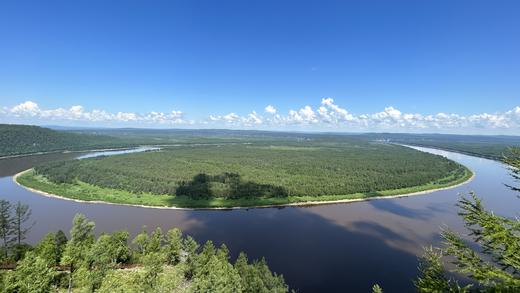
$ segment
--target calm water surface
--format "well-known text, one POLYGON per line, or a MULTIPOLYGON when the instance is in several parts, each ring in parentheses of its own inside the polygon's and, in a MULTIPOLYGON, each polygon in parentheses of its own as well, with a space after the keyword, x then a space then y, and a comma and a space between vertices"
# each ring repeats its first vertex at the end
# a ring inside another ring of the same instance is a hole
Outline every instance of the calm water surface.
POLYGON ((77 159, 83 159, 96 157, 105 156, 110 156, 122 154, 127 154, 131 153, 144 152, 160 150, 162 148, 158 147, 146 146, 142 146, 142 147, 130 149, 118 150, 101 151, 99 152, 88 153, 77 156, 77 159))
POLYGON ((425 195, 396 199, 385 199, 346 204, 337 204, 308 207, 297 207, 218 211, 188 211, 152 209, 109 205, 80 203, 44 197, 26 190, 13 183, 12 175, 42 162, 77 157, 79 154, 55 154, 0 160, 0 198, 14 202, 19 200, 31 206, 36 223, 27 241, 34 243, 49 231, 70 230, 72 217, 77 213, 82 213, 96 222, 97 232, 109 232, 120 229, 126 229, 138 234, 144 224, 151 230, 161 226, 164 230, 174 227, 178 227, 197 238, 201 242, 211 239, 218 245, 225 242, 234 257, 241 251, 246 251, 251 258, 265 257, 273 270, 284 275, 289 285, 301 292, 369 292, 372 285, 377 282, 388 292, 404 292, 413 291, 412 280, 417 274, 417 257, 421 254, 423 246, 439 243, 439 228, 446 225, 464 233, 455 205, 459 194, 474 191, 484 200, 484 204, 498 214, 512 217, 517 215, 520 199, 503 184, 514 184, 505 165, 494 161, 435 149, 417 148, 425 151, 442 155, 461 163, 473 170, 477 175, 470 183, 453 189, 435 192, 425 195))

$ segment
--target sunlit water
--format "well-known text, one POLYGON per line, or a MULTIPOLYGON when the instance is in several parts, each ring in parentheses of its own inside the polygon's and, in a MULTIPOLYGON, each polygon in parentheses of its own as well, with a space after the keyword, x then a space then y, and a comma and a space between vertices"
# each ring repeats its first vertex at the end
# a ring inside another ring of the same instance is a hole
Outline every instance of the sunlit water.
POLYGON ((136 234, 145 224, 149 231, 161 226, 164 230, 174 227, 179 227, 202 242, 211 239, 218 245, 225 242, 234 258, 241 251, 246 251, 251 258, 265 257, 273 270, 284 275, 289 285, 301 292, 369 292, 372 285, 377 282, 388 292, 402 292, 413 291, 412 281, 417 274, 417 258, 422 252, 422 246, 439 244, 439 228, 446 225, 455 230, 464 232, 455 204, 459 196, 474 190, 484 201, 484 205, 498 214, 512 217, 516 216, 520 202, 516 195, 503 184, 513 184, 506 166, 498 162, 456 153, 431 149, 417 148, 424 151, 442 155, 465 165, 476 173, 474 180, 467 184, 453 189, 404 198, 376 200, 346 204, 337 204, 307 207, 268 208, 221 211, 203 211, 165 210, 98 204, 81 203, 45 197, 29 191, 13 183, 12 175, 44 161, 77 157, 77 154, 57 154, 0 160, 0 197, 14 202, 19 200, 31 206, 36 223, 27 240, 33 244, 46 233, 60 229, 68 231, 75 213, 82 213, 96 222, 97 232, 109 232, 124 228, 136 234))
POLYGON ((77 159, 83 159, 97 157, 106 156, 110 156, 124 154, 153 151, 159 150, 162 148, 156 147, 150 147, 144 146, 138 148, 119 150, 114 150, 95 152, 82 155, 78 156, 77 159))

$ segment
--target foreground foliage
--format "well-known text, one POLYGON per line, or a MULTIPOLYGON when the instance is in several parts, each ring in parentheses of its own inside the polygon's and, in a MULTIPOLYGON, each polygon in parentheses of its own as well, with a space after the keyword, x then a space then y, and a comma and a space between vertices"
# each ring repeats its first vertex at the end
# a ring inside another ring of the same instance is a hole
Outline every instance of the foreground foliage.
POLYGON ((11 260, 19 260, 27 248, 27 245, 23 242, 35 222, 31 222, 30 217, 32 212, 28 205, 18 202, 13 205, 9 201, 1 199, 0 204, 0 262, 3 262, 11 260))
POLYGON ((156 152, 131 154, 108 157, 54 162, 36 167, 32 182, 27 178, 21 178, 20 182, 31 187, 60 195, 67 196, 67 189, 75 190, 74 194, 78 194, 78 189, 86 190, 85 194, 95 194, 95 188, 105 188, 130 193, 122 196, 129 199, 124 202, 157 205, 179 205, 178 199, 187 198, 193 200, 224 199, 228 200, 303 197, 321 198, 328 200, 327 196, 337 196, 358 194, 364 196, 386 195, 387 191, 411 188, 410 192, 447 186, 464 180, 471 175, 466 168, 446 158, 398 146, 380 144, 359 143, 337 145, 333 147, 315 144, 311 146, 257 145, 233 145, 178 147, 156 152), (140 199, 151 195, 158 196, 147 203, 140 199), (45 189, 47 183, 58 184, 45 189))
MULTIPOLYGON (((473 243, 468 243, 458 234, 448 229, 442 231, 441 235, 444 240, 445 248, 427 248, 425 254, 420 263, 420 275, 416 283, 419 292, 468 292, 472 291, 487 292, 520 292, 520 220, 499 216, 485 209, 481 201, 475 194, 471 193, 469 197, 462 197, 459 202, 460 210, 459 214, 463 219, 474 241, 473 243), (447 255, 454 266, 454 271, 468 277, 470 281, 468 285, 464 286, 459 285, 456 280, 447 276, 443 261, 447 255)), ((518 181, 518 168, 520 164, 520 149, 511 149, 511 155, 504 160, 510 165, 513 177, 518 181)), ((511 187, 518 191, 518 187, 511 187)))
POLYGON ((129 243, 129 233, 125 231, 118 231, 111 234, 101 234, 97 239, 94 235, 94 224, 84 216, 79 213, 74 219, 69 241, 62 232, 49 233, 33 248, 29 248, 13 270, 2 270, 0 277, 0 292, 49 292, 54 291, 91 292, 287 292, 288 288, 282 276, 271 272, 264 259, 250 262, 242 252, 234 263, 230 262, 229 251, 225 245, 216 248, 210 240, 201 247, 191 236, 184 236, 180 230, 176 228, 169 230, 165 235, 159 227, 150 234, 144 230, 129 243))

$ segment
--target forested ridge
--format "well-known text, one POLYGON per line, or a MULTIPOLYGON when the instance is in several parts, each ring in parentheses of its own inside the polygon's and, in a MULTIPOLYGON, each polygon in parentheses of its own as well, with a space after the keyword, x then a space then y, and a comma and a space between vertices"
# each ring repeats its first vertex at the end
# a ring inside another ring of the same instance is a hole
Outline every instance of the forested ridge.
POLYGON ((168 148, 159 152, 130 154, 117 156, 55 162, 36 167, 34 172, 55 183, 74 183, 78 181, 98 186, 129 191, 136 194, 145 193, 188 196, 194 198, 222 197, 229 198, 340 195, 358 193, 377 193, 378 191, 403 188, 431 183, 447 183, 465 175, 466 169, 462 166, 443 157, 421 152, 400 146, 368 143, 360 143, 331 147, 327 146, 317 147, 234 145, 183 147, 168 148))
MULTIPOLYGON (((150 234, 144 229, 132 239, 127 231, 116 231, 110 234, 102 233, 97 239, 94 233, 95 224, 81 214, 76 214, 70 233, 70 239, 61 231, 48 233, 40 242, 33 246, 17 241, 17 225, 16 216, 22 215, 30 216, 30 209, 25 205, 19 203, 15 208, 24 207, 24 212, 12 212, 10 203, 4 200, 0 202, 0 229, 2 236, 0 260, 0 292, 13 293, 84 292, 248 292, 288 292, 289 289, 282 275, 271 272, 265 260, 250 261, 243 252, 233 261, 225 244, 216 247, 210 240, 202 246, 189 235, 185 235, 177 228, 170 229, 165 234, 159 227, 150 234)), ((22 228, 25 232, 31 227, 22 221, 22 228)))
POLYGON ((37 126, 23 125, 14 125, 0 124, 0 157, 4 156, 35 153, 41 152, 84 150, 89 149, 119 147, 123 147, 136 146, 137 144, 113 137, 102 135, 80 134, 71 132, 57 131, 37 126))
POLYGON ((118 147, 128 147, 142 145, 165 144, 205 144, 252 143, 268 145, 272 144, 295 145, 337 145, 368 142, 378 140, 444 149, 499 160, 507 151, 508 146, 520 144, 520 137, 516 136, 451 135, 439 134, 364 133, 357 134, 333 133, 300 133, 265 131, 213 129, 175 129, 87 128, 54 130, 37 126, 0 124, 0 156, 26 154, 40 152, 118 147))
POLYGON ((497 160, 502 160, 505 156, 509 155, 509 147, 513 145, 520 145, 520 136, 490 135, 458 135, 436 134, 415 134, 393 133, 375 133, 373 134, 363 134, 362 136, 368 139, 377 140, 387 140, 391 142, 442 149, 497 160))

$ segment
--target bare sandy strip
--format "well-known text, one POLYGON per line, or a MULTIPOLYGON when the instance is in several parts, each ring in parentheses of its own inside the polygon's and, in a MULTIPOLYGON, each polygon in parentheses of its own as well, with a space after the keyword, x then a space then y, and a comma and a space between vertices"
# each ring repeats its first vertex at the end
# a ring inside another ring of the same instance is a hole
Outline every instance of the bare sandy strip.
POLYGON ((281 204, 263 205, 257 206, 239 207, 218 207, 196 208, 185 208, 170 206, 155 206, 121 203, 115 203, 103 201, 89 201, 69 198, 49 193, 24 186, 17 181, 17 177, 31 170, 32 168, 18 173, 13 176, 13 181, 18 185, 30 191, 47 197, 89 204, 100 204, 148 208, 161 209, 184 210, 229 210, 242 209, 265 208, 290 207, 291 206, 309 206, 322 205, 337 204, 358 202, 365 201, 382 199, 401 198, 432 193, 438 191, 452 189, 466 184, 473 180, 476 173, 468 168, 473 175, 465 181, 451 186, 427 190, 416 192, 384 196, 378 196, 353 199, 346 199, 326 201, 309 201, 281 204))

